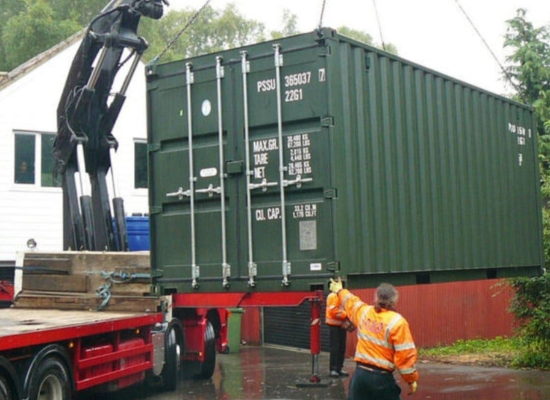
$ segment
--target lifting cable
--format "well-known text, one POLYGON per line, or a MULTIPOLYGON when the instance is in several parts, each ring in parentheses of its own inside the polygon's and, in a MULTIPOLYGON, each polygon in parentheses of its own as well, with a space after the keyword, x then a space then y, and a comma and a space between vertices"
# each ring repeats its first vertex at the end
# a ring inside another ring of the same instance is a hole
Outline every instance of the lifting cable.
POLYGON ((461 5, 458 0, 454 0, 459 8, 478 36, 481 39, 485 46, 499 66, 502 71, 509 82, 514 88, 519 96, 521 97, 523 101, 527 103, 526 99, 522 95, 519 87, 515 84, 510 75, 506 70, 497 57, 478 29, 465 10, 461 5))
POLYGON ((166 53, 174 44, 181 36, 195 21, 202 12, 209 4, 211 0, 207 0, 199 10, 194 13, 194 14, 183 28, 170 40, 160 54, 155 57, 151 60, 150 64, 155 64, 159 59, 163 57, 166 53))
POLYGON ((326 5, 326 0, 323 0, 321 11, 319 23, 318 28, 319 32, 321 30, 323 21, 324 13, 326 5))
POLYGON ((379 16, 376 0, 373 0, 373 3, 376 17, 379 30, 379 33, 383 50, 387 52, 386 47, 384 39, 382 32, 382 28, 379 16))

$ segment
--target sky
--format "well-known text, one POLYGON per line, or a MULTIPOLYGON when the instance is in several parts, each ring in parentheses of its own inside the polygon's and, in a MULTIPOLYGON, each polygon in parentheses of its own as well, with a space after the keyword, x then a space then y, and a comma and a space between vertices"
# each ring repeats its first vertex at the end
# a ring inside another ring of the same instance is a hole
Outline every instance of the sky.
MULTIPOLYGON (((322 26, 336 28, 344 26, 368 32, 373 38, 375 43, 381 43, 380 29, 385 43, 393 43, 397 48, 399 56, 426 67, 498 94, 504 94, 512 92, 502 79, 501 68, 459 8, 457 1, 466 12, 501 64, 505 64, 504 36, 506 32, 506 20, 514 18, 519 7, 527 10, 527 19, 537 27, 550 24, 550 0, 325 0, 325 8, 322 20, 322 26), (377 8, 380 24, 375 16, 377 8)), ((285 8, 298 17, 298 29, 302 32, 312 31, 318 27, 324 0, 211 0, 210 5, 217 9, 223 9, 229 3, 234 3, 244 16, 264 23, 268 30, 281 29, 283 12, 285 8)), ((170 9, 180 9, 185 7, 200 8, 207 0, 170 0, 170 9)))

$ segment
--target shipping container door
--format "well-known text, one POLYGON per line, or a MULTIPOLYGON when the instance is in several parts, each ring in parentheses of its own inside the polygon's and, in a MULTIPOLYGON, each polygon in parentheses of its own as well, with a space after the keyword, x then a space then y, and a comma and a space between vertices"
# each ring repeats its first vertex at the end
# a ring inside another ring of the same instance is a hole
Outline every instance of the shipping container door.
POLYGON ((279 290, 282 286, 300 290, 309 290, 311 286, 324 281, 334 260, 331 177, 330 130, 330 118, 324 118, 327 114, 327 94, 325 60, 319 53, 323 49, 316 46, 296 52, 285 50, 276 45, 267 51, 262 48, 259 53, 242 54, 242 116, 238 117, 238 126, 244 133, 243 151, 248 175, 244 176, 241 186, 246 198, 240 203, 239 218, 250 222, 241 239, 242 265, 247 265, 247 277, 262 290, 279 290))
MULTIPOLYGON (((223 77, 219 62, 214 61, 209 67, 194 72, 192 64, 187 64, 185 70, 160 81, 157 88, 149 91, 149 106, 152 110, 150 121, 150 178, 152 213, 151 218, 153 269, 157 270, 156 275, 168 286, 186 285, 187 289, 196 288, 201 277, 216 279, 220 288, 227 283, 230 273, 228 268, 227 223, 232 196, 231 189, 225 185, 226 157, 232 158, 232 147, 226 144, 234 139, 228 137, 229 132, 224 129, 223 110, 220 104, 231 104, 222 98, 221 81, 223 77)), ((235 226, 234 222, 231 226, 233 237, 235 226)))

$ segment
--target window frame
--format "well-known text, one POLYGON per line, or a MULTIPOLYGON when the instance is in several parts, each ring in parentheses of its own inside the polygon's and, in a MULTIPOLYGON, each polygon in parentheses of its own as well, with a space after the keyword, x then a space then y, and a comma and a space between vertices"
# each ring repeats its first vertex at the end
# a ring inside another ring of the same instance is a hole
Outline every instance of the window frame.
MULTIPOLYGON (((13 143, 12 154, 13 160, 11 164, 12 167, 11 182, 14 188, 19 189, 23 189, 47 191, 61 191, 61 185, 52 185, 44 186, 42 176, 44 171, 42 171, 43 165, 43 160, 42 153, 44 141, 43 140, 47 136, 56 136, 57 132, 34 131, 14 129, 13 132, 13 143), (34 165, 33 175, 33 183, 24 183, 16 182, 16 172, 18 157, 16 153, 17 149, 16 141, 18 136, 32 136, 34 139, 34 157, 33 161, 34 165)), ((53 171, 45 171, 49 173, 53 171)))
POLYGON ((144 139, 134 139, 133 154, 134 167, 134 171, 133 189, 140 191, 144 190, 148 190, 148 178, 149 180, 148 171, 148 160, 147 141, 144 139), (137 169, 138 171, 138 161, 137 157, 138 155, 136 150, 138 145, 144 145, 145 149, 145 159, 144 161, 146 166, 145 171, 145 187, 137 186, 138 182, 137 169))

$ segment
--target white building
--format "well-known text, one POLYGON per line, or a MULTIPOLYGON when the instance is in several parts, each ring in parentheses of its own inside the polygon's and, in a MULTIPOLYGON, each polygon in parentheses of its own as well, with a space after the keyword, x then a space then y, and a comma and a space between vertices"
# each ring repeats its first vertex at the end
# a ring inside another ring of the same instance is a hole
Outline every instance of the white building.
MULTIPOLYGON (((35 239, 39 251, 61 251, 63 246, 62 221, 62 193, 60 187, 55 187, 52 174, 53 162, 51 155, 51 147, 57 131, 56 111, 69 69, 82 37, 78 34, 41 54, 7 74, 0 75, 0 262, 15 260, 16 251, 25 250, 29 239, 35 239), (21 182, 21 166, 24 162, 30 174, 21 182)), ((127 99, 115 126, 113 133, 119 142, 116 164, 119 187, 127 215, 148 212, 146 182, 146 97, 144 67, 141 63, 135 74, 127 93, 127 99), (137 178, 135 171, 136 153, 139 160, 137 178)))

